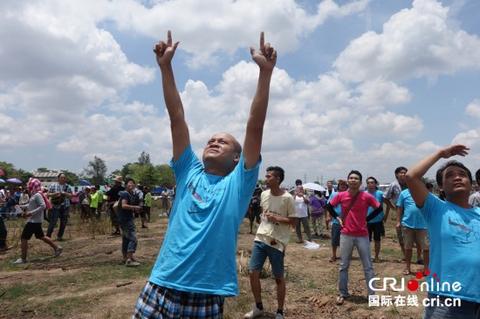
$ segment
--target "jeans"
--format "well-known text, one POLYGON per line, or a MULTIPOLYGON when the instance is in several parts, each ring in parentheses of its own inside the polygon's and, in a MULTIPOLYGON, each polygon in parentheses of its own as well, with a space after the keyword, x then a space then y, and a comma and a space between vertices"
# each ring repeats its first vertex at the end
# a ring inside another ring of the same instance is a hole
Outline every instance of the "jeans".
MULTIPOLYGON (((446 297, 439 296, 440 301, 443 305, 427 306, 425 308, 424 319, 480 319, 480 303, 469 302, 461 299, 461 306, 451 307, 444 306, 443 303, 446 297)), ((430 299, 436 298, 437 296, 433 294, 427 294, 430 299)))
POLYGON ((124 256, 128 253, 134 253, 136 250, 137 245, 136 230, 134 219, 130 219, 132 220, 120 220, 120 226, 122 233, 122 252, 124 256))
POLYGON ((68 212, 69 208, 62 205, 63 206, 53 207, 51 211, 50 219, 47 231, 47 236, 51 238, 53 233, 54 229, 56 226, 58 219, 60 219, 60 224, 57 236, 58 239, 62 239, 64 234, 68 219, 68 212))
POLYGON ((268 256, 270 263, 272 267, 272 272, 276 278, 283 278, 284 274, 284 254, 283 252, 264 243, 259 241, 255 241, 252 250, 252 255, 248 267, 250 271, 261 271, 265 262, 268 256))
POLYGON ((340 256, 341 260, 340 264, 339 281, 339 290, 342 297, 349 297, 348 288, 348 270, 352 256, 353 248, 356 247, 363 265, 364 272, 369 296, 375 293, 368 286, 369 281, 374 277, 374 272, 371 260, 369 236, 352 236, 341 234, 340 239, 340 256))
POLYGON ((307 236, 308 241, 310 241, 312 240, 310 230, 309 224, 308 217, 303 217, 301 218, 297 218, 296 227, 296 232, 298 240, 301 241, 303 240, 301 229, 301 224, 303 224, 303 227, 305 232, 307 236))

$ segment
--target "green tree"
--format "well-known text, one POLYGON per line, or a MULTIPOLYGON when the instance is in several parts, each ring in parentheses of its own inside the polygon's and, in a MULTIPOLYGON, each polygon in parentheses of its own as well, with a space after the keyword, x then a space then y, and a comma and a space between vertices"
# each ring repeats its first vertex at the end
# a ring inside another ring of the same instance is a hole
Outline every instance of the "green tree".
POLYGON ((138 159, 138 164, 143 165, 151 165, 150 156, 149 154, 144 151, 143 150, 138 159))
POLYGON ((100 185, 104 184, 104 182, 106 175, 107 171, 107 167, 105 161, 99 157, 95 156, 94 157, 93 161, 89 161, 87 168, 84 169, 85 174, 90 180, 94 185, 100 185))
POLYGON ((2 176, 2 178, 6 178, 15 177, 16 170, 13 164, 1 161, 0 162, 0 167, 3 171, 4 172, 4 176, 2 176))
POLYGON ((172 188, 175 184, 175 178, 174 173, 170 166, 167 164, 163 164, 155 166, 155 169, 158 173, 159 178, 158 181, 158 185, 164 185, 168 187, 168 188, 172 188))
POLYGON ((78 185, 79 183, 79 176, 76 174, 67 170, 63 170, 62 172, 64 173, 67 179, 67 183, 69 183, 71 185, 78 185))
POLYGON ((135 163, 129 165, 130 176, 139 184, 146 186, 152 187, 157 183, 158 179, 158 175, 153 165, 151 164, 140 165, 139 163, 135 163))
POLYGON ((27 183, 31 176, 32 178, 33 176, 34 175, 30 172, 26 171, 22 169, 18 169, 16 173, 16 175, 23 183, 27 183))
POLYGON ((123 179, 132 175, 132 172, 130 166, 133 164, 131 163, 127 163, 123 165, 119 175, 121 175, 123 179))

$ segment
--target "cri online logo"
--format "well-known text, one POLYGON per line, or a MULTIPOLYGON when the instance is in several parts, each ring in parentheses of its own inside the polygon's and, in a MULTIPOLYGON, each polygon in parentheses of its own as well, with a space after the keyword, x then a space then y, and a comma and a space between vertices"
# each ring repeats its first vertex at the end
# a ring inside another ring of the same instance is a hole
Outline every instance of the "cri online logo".
MULTIPOLYGON (((418 282, 426 276, 430 275, 430 270, 426 270, 424 273, 420 272, 416 273, 415 279, 412 279, 407 282, 407 289, 412 292, 419 291, 417 290, 429 292, 431 291, 458 292, 462 289, 460 282, 457 281, 451 284, 448 282, 440 282, 440 279, 436 273, 431 276, 430 281, 426 280, 427 281, 418 282)), ((374 291, 387 291, 387 289, 394 291, 405 291, 405 278, 398 279, 393 277, 384 277, 383 279, 375 277, 370 280, 368 284, 370 289, 374 291), (373 286, 377 281, 377 287, 373 286)))

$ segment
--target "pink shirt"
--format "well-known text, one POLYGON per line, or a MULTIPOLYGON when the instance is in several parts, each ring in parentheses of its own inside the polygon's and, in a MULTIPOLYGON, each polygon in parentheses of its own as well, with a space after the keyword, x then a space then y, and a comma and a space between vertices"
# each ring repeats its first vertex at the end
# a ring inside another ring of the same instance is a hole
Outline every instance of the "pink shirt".
POLYGON ((380 206, 377 200, 367 192, 360 191, 355 202, 346 218, 347 210, 350 206, 353 198, 348 191, 338 192, 340 193, 329 203, 334 207, 340 204, 342 208, 342 213, 340 217, 343 219, 343 227, 341 231, 342 234, 353 236, 368 236, 367 222, 366 219, 369 206, 375 209, 380 206))

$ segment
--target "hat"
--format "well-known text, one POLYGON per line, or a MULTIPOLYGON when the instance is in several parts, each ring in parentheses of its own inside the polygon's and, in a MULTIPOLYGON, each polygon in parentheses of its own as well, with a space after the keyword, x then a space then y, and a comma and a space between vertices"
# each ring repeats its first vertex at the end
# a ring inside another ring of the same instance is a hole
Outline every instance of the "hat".
POLYGON ((115 182, 121 182, 119 183, 123 182, 123 180, 122 176, 116 176, 114 179, 115 182))

